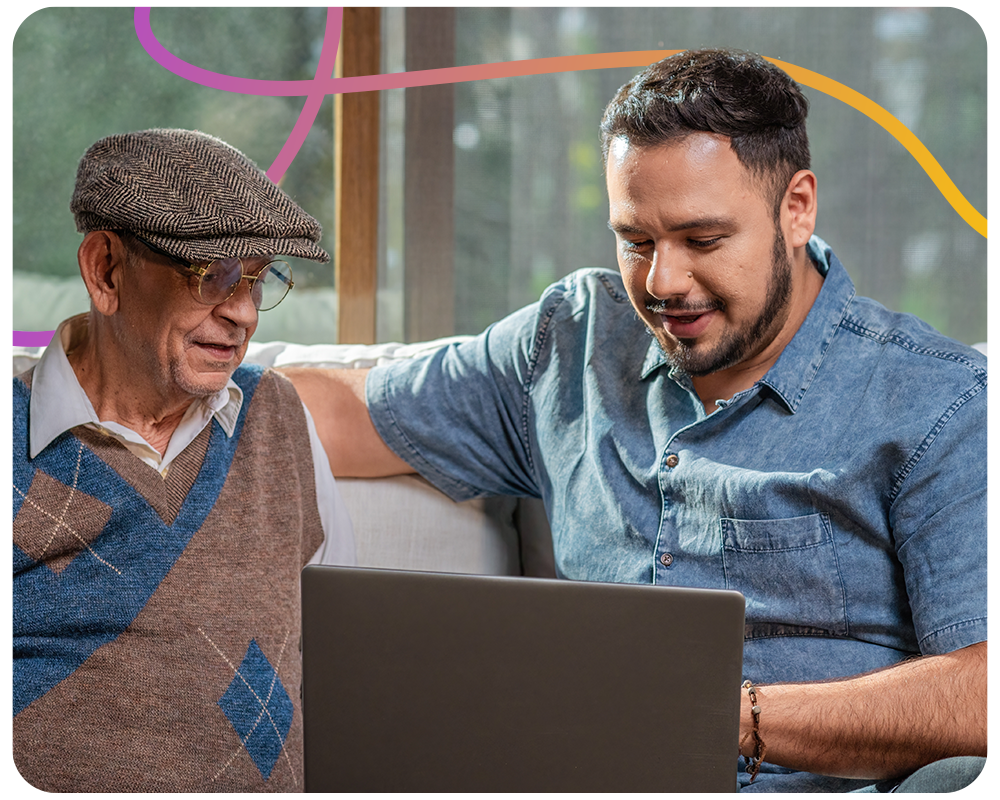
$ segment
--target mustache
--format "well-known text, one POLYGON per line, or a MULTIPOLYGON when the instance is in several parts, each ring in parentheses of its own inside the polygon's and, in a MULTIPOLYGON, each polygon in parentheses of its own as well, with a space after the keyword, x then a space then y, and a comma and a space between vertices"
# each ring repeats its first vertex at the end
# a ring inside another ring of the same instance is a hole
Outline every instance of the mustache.
POLYGON ((720 300, 715 299, 697 304, 693 304, 667 300, 651 300, 646 303, 645 308, 652 313, 673 316, 694 316, 716 310, 723 311, 726 305, 720 300))

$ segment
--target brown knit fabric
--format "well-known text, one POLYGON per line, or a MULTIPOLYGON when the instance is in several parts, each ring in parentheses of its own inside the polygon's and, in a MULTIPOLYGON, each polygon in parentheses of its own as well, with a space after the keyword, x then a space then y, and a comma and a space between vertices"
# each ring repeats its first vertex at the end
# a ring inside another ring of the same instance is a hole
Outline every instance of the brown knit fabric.
MULTIPOLYGON (((307 428, 301 404, 291 384, 275 373, 265 372, 253 396, 233 464, 213 510, 136 619, 122 635, 97 650, 81 667, 14 718, 14 759, 22 775, 37 788, 60 791, 301 791, 302 761, 299 571, 322 541, 307 428), (295 709, 284 749, 266 782, 218 703, 233 681, 252 640, 273 666, 295 709)), ((87 434, 83 437, 96 453, 145 496, 152 495, 150 478, 166 482, 123 449, 115 449, 87 434)), ((166 488, 154 506, 176 516, 178 504, 166 488)), ((177 471, 179 485, 186 482, 185 472, 205 456, 195 448, 188 464, 177 471)))
POLYGON ((98 536, 111 517, 112 508, 96 498, 81 492, 74 485, 68 486, 38 470, 25 497, 25 501, 13 524, 13 542, 34 560, 45 563, 48 568, 58 575, 98 536))
POLYGON ((110 466, 150 503, 165 523, 172 524, 197 477, 207 451, 212 428, 208 425, 171 464, 165 478, 154 468, 137 458, 117 439, 94 429, 80 426, 73 429, 73 434, 110 466))

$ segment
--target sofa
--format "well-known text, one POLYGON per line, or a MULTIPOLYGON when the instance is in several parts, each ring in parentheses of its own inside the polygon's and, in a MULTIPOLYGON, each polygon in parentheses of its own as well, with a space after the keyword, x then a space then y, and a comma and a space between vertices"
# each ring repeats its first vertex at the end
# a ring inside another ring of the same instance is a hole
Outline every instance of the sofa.
MULTIPOLYGON (((479 574, 555 577, 555 571, 549 527, 542 502, 533 498, 489 497, 455 503, 418 475, 375 479, 338 478, 337 483, 352 518, 359 566, 479 574)), ((266 366, 311 366, 333 368, 369 367, 392 360, 418 357, 463 337, 407 345, 395 343, 372 345, 303 345, 284 342, 250 343, 245 361, 266 366)), ((32 367, 44 348, 39 347, 14 347, 13 375, 32 367)))

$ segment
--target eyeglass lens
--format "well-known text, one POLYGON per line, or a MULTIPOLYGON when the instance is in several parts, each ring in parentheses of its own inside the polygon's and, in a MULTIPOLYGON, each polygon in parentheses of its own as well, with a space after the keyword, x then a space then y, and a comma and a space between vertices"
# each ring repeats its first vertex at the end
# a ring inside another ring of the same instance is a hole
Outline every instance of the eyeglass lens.
POLYGON ((267 310, 277 305, 287 293, 292 283, 290 266, 285 261, 272 261, 256 276, 244 276, 243 266, 239 258, 227 258, 213 261, 201 279, 199 290, 201 298, 207 303, 215 304, 223 302, 235 292, 240 281, 245 277, 250 278, 251 298, 254 305, 258 310, 267 310))

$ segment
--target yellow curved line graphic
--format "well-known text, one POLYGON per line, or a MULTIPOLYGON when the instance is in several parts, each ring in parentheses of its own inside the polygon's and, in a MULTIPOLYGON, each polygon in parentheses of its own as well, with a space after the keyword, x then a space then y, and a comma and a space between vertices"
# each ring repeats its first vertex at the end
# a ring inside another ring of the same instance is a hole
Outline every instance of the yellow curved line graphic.
POLYGON ((987 238, 987 221, 964 196, 923 143, 902 123, 889 112, 862 94, 836 81, 812 71, 772 58, 767 60, 780 67, 799 83, 825 93, 853 107, 879 124, 898 140, 911 154, 926 172, 944 197, 961 217, 975 230, 987 238))

